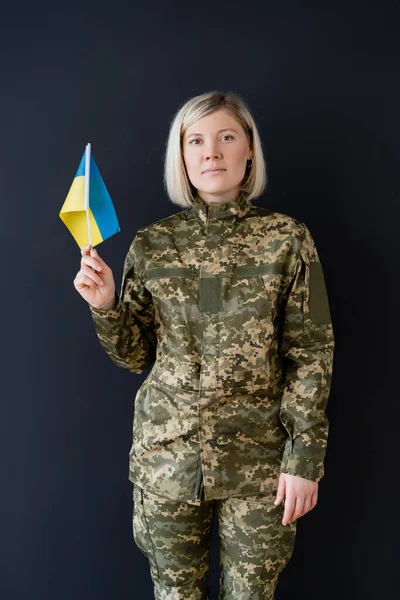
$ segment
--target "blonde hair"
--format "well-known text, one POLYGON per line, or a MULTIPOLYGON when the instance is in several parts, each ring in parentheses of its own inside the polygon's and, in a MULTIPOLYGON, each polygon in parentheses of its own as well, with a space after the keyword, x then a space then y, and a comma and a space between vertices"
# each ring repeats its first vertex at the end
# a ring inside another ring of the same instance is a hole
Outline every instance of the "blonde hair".
POLYGON ((191 98, 182 104, 172 119, 164 157, 164 187, 168 196, 173 203, 184 208, 191 206, 196 190, 188 178, 184 161, 182 147, 182 138, 186 130, 197 120, 220 109, 228 111, 238 122, 243 127, 252 150, 253 162, 252 166, 247 168, 247 173, 241 182, 240 191, 246 193, 250 199, 260 196, 267 184, 267 171, 261 141, 255 121, 243 97, 234 92, 211 91, 191 98))

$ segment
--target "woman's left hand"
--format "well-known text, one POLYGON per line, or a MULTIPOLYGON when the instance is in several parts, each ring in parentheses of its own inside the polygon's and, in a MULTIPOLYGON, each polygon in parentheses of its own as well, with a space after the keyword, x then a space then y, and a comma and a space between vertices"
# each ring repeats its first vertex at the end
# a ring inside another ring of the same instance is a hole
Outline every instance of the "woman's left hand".
POLYGON ((285 508, 282 523, 284 525, 299 518, 314 508, 317 502, 318 496, 318 482, 307 479, 302 477, 284 473, 280 473, 277 493, 275 505, 279 505, 283 500, 285 508))

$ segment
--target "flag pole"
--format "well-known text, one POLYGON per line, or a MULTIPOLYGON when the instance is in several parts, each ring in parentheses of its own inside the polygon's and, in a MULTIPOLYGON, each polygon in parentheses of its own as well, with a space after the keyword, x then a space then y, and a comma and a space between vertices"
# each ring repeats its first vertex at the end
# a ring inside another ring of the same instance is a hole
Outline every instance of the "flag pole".
POLYGON ((90 163, 91 149, 91 145, 89 142, 86 146, 86 150, 85 175, 85 179, 84 202, 84 208, 86 212, 88 232, 89 244, 92 245, 92 239, 90 223, 89 204, 89 195, 90 173, 90 163))

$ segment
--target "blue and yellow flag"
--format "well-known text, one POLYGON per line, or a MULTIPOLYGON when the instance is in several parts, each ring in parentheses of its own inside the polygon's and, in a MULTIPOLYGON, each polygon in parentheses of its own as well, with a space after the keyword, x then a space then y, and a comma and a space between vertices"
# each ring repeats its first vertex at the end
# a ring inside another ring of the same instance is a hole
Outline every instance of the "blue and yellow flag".
POLYGON ((120 231, 118 219, 110 196, 97 167, 93 157, 90 152, 90 143, 84 153, 67 196, 59 214, 61 219, 67 227, 81 249, 90 242, 93 247, 120 231), (86 206, 85 202, 85 192, 86 164, 89 164, 89 184, 86 191, 86 206), (90 164, 86 158, 88 151, 90 155, 90 164), (91 233, 91 243, 89 236, 89 226, 91 233))

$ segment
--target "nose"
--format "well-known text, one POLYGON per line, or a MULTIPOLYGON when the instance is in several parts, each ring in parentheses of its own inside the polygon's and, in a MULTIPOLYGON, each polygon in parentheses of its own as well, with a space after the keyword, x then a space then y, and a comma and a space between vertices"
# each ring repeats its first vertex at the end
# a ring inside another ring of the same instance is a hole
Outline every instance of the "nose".
POLYGON ((221 157, 221 155, 220 151, 216 148, 214 143, 212 141, 208 146, 205 151, 205 159, 208 160, 213 159, 211 158, 217 159, 221 157))

